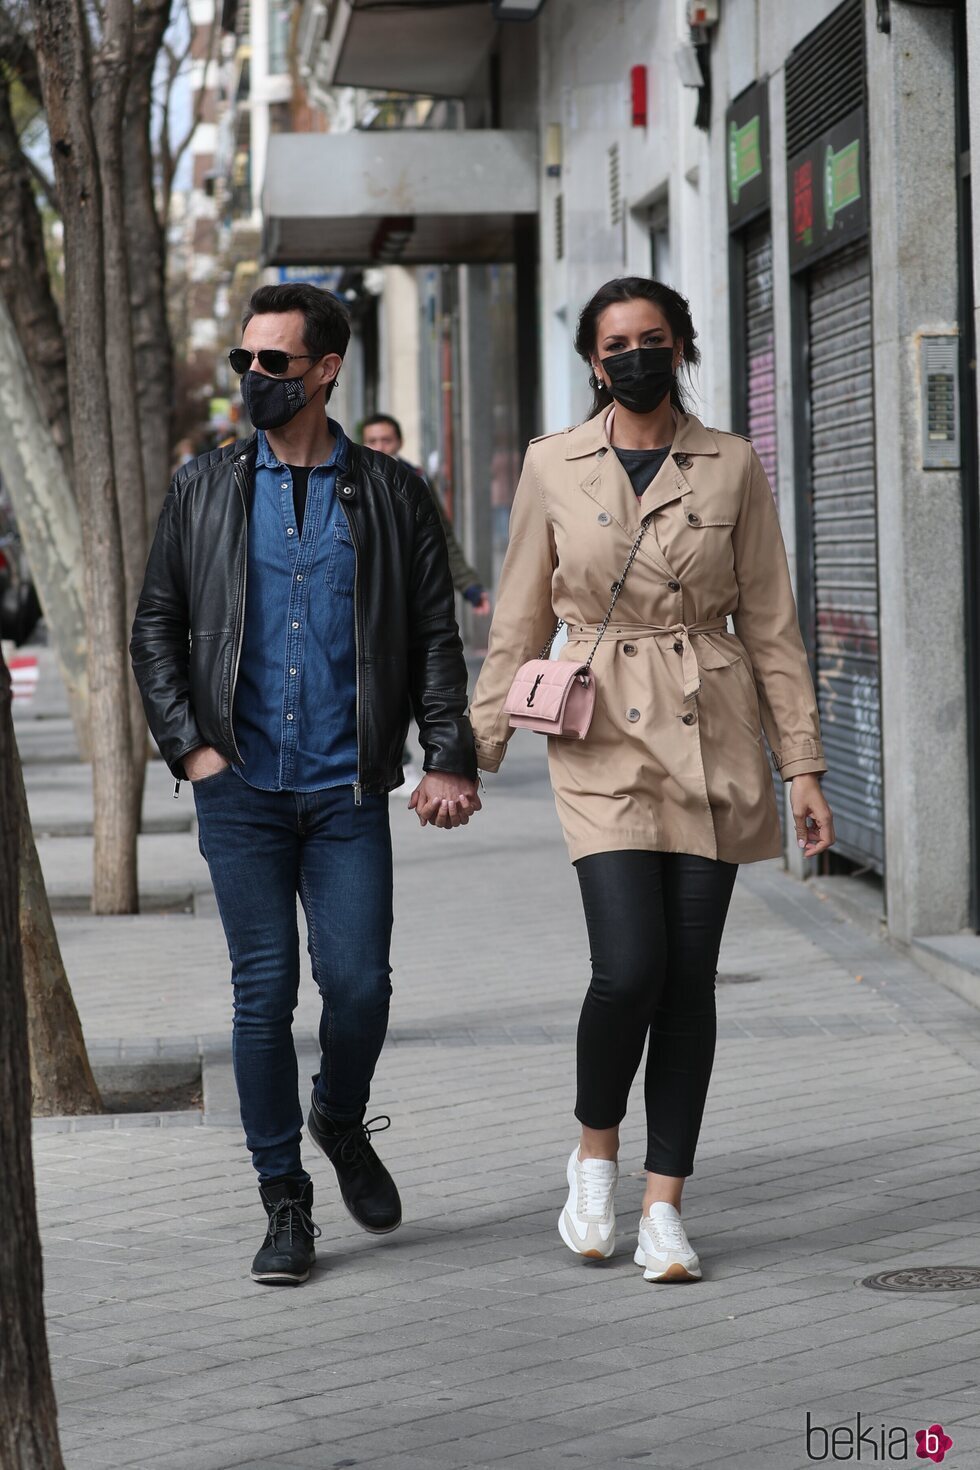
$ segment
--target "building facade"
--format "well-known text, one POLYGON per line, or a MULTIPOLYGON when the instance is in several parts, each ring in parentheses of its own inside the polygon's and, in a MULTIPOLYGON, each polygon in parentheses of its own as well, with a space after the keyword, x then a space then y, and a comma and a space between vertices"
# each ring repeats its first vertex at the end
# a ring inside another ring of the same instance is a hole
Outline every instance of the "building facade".
MULTIPOLYGON (((837 815, 839 842, 822 878, 969 995, 980 982, 978 538, 975 368, 976 226, 969 170, 970 117, 980 117, 980 3, 925 4, 902 0, 701 0, 543 0, 530 21, 495 23, 490 6, 359 9, 345 0, 304 0, 300 25, 309 69, 322 82, 457 101, 451 124, 414 137, 410 156, 391 128, 366 157, 362 142, 321 161, 342 184, 319 215, 299 195, 312 163, 285 141, 263 201, 266 257, 395 264, 414 274, 418 313, 420 451, 453 456, 453 508, 471 554, 490 577, 498 565, 515 470, 528 436, 578 421, 588 409, 587 367, 574 354, 576 316, 597 285, 631 272, 666 279, 690 300, 703 358, 690 396, 704 422, 750 435, 768 469, 778 504, 815 678, 830 767, 824 786, 837 815)), ((799 878, 807 875, 790 840, 786 864, 799 878)))

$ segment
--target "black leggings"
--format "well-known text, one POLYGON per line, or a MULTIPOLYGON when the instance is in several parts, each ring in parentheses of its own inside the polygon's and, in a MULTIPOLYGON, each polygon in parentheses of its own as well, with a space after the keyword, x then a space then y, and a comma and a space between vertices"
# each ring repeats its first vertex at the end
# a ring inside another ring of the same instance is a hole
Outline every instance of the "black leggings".
POLYGON ((590 855, 576 862, 591 947, 592 980, 583 1005, 578 1030, 576 1119, 591 1129, 615 1128, 626 1114, 628 1095, 650 1032, 644 1087, 648 1135, 646 1170, 682 1178, 691 1175, 713 1062, 716 1036, 715 979, 720 945, 738 865, 687 854, 626 850, 590 855))

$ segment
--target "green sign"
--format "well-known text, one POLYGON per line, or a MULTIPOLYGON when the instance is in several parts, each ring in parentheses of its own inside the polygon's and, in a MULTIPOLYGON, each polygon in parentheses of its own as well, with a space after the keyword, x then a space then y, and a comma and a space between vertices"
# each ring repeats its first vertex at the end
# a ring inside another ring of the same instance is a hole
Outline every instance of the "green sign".
POLYGON ((818 135, 787 161, 788 210, 791 272, 807 268, 820 258, 865 235, 869 228, 868 162, 866 121, 863 108, 858 108, 818 135))
POLYGON ((763 170, 761 136, 761 120, 759 115, 755 115, 740 128, 733 120, 729 125, 728 142, 729 188, 732 205, 737 205, 742 189, 752 180, 761 176, 763 170))
POLYGON ((730 230, 740 229, 750 221, 765 212, 769 204, 768 82, 764 79, 753 84, 732 101, 726 112, 726 132, 728 195, 728 221, 730 230))
POLYGON ((824 169, 824 209, 827 229, 832 231, 837 213, 861 199, 860 154, 860 139, 855 139, 837 152, 832 146, 826 147, 824 169))

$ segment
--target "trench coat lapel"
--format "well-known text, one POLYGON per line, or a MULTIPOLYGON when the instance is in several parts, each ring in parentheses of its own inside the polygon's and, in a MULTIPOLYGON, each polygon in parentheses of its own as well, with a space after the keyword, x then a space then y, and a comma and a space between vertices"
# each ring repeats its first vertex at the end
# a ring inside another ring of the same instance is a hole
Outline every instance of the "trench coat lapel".
MULTIPOLYGON (((628 475, 609 443, 605 427, 605 415, 598 415, 569 433, 565 456, 583 491, 633 540, 639 532, 641 520, 654 506, 646 506, 644 502, 658 484, 666 488, 665 474, 670 477, 670 458, 660 470, 640 501, 636 495, 628 475)), ((673 572, 657 543, 651 527, 643 539, 639 553, 655 564, 667 578, 673 577, 673 572)), ((660 503, 676 497, 678 490, 671 490, 660 503)))
MULTIPOLYGON (((672 502, 692 493, 696 486, 698 457, 718 456, 718 442, 696 417, 679 412, 671 452, 641 497, 637 498, 627 474, 610 444, 607 431, 608 413, 601 413, 571 431, 567 437, 565 458, 581 470, 581 488, 632 537, 636 536, 642 519, 672 502)), ((670 578, 674 574, 656 540, 655 530, 652 524, 641 545, 639 553, 655 564, 670 578)))

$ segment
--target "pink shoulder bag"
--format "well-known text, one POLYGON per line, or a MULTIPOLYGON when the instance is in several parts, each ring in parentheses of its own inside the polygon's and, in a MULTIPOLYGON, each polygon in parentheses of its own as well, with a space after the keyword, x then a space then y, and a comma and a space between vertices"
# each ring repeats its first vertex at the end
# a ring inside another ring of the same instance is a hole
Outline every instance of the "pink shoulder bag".
POLYGON ((596 683, 591 667, 594 656, 610 622, 614 608, 647 528, 645 521, 634 543, 621 577, 612 587, 612 599, 587 660, 583 664, 549 659, 550 649, 564 623, 559 619, 554 631, 536 659, 526 662, 518 669, 507 695, 504 708, 512 728, 525 728, 550 736, 582 740, 588 733, 595 707, 596 683))

